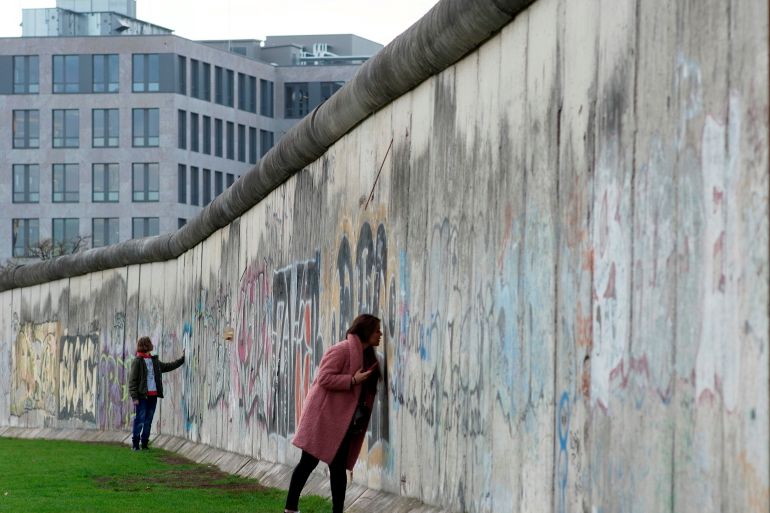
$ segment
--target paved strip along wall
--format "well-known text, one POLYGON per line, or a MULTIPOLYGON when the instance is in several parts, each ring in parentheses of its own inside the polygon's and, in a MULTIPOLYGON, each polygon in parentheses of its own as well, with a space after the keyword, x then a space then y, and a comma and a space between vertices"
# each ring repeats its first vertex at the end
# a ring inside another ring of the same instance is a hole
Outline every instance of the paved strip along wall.
POLYGON ((116 268, 3 292, 0 296, 0 425, 97 429, 126 429, 132 416, 124 382, 137 335, 151 335, 167 360, 187 349, 188 365, 164 378, 167 391, 157 423, 158 431, 273 462, 294 464, 299 454, 289 443, 323 351, 340 338, 357 312, 372 312, 384 320, 386 375, 354 478, 359 483, 459 512, 621 512, 766 512, 770 507, 768 288, 768 5, 758 0, 675 2, 660 0, 539 0, 475 51, 379 110, 244 214, 175 259, 116 268), (233 342, 222 339, 227 325, 236 329, 233 342))

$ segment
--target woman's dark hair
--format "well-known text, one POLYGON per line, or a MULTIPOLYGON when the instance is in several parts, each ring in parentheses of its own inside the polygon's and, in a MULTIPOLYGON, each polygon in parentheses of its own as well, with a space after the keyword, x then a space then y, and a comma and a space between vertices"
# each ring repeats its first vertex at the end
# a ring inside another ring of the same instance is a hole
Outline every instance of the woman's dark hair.
MULTIPOLYGON (((346 334, 356 334, 362 343, 368 341, 372 334, 380 328, 381 324, 381 320, 376 316, 369 314, 361 314, 354 319, 346 334)), ((368 347, 364 350, 363 357, 364 369, 368 369, 377 361, 376 354, 373 347, 368 347)), ((369 379, 362 385, 365 387, 373 387, 376 391, 376 383, 381 375, 381 369, 375 368, 372 373, 373 379, 369 379)))
POLYGON ((359 338, 362 343, 368 341, 372 334, 380 327, 381 323, 379 318, 370 314, 361 314, 354 319, 350 327, 347 331, 347 334, 354 334, 359 338))
POLYGON ((137 351, 139 352, 146 353, 150 351, 152 346, 150 337, 143 336, 138 339, 137 344, 137 351))

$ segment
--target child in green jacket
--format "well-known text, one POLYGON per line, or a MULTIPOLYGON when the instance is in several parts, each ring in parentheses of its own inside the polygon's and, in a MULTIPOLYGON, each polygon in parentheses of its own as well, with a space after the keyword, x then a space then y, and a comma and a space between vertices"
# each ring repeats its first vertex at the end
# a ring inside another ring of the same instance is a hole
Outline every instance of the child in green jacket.
POLYGON ((159 360, 158 356, 149 354, 154 348, 150 338, 145 336, 138 339, 136 356, 131 364, 129 376, 129 392, 135 407, 135 416, 133 424, 132 441, 132 449, 136 451, 140 450, 140 440, 142 449, 148 449, 151 425, 157 404, 157 399, 163 397, 162 373, 169 372, 183 365, 185 360, 184 349, 181 358, 171 363, 166 363, 159 360))

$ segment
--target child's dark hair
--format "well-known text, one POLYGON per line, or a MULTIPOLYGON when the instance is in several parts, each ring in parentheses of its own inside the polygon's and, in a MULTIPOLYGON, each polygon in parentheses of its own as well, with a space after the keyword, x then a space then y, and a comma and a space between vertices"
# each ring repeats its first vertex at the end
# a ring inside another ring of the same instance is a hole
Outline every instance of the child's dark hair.
POLYGON ((147 353, 151 351, 152 345, 151 340, 148 336, 143 336, 138 339, 137 344, 137 352, 147 353))

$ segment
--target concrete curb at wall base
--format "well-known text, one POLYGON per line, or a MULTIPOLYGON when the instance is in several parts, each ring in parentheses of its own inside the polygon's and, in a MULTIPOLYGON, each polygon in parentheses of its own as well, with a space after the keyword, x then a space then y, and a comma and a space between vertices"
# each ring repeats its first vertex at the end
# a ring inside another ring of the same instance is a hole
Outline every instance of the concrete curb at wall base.
MULTIPOLYGON (((294 467, 259 460, 170 435, 158 435, 152 440, 151 445, 180 455, 197 463, 215 466, 223 472, 257 480, 263 485, 287 490, 294 467)), ((346 493, 346 512, 355 513, 387 512, 392 513, 451 513, 447 510, 431 507, 416 500, 366 488, 357 484, 349 484, 346 493)), ((0 427, 0 437, 5 438, 60 440, 130 444, 130 433, 121 431, 108 431, 64 429, 12 427, 0 427)), ((330 494, 328 478, 325 465, 319 465, 318 470, 312 474, 303 491, 303 495, 317 495, 329 498, 330 494)))

